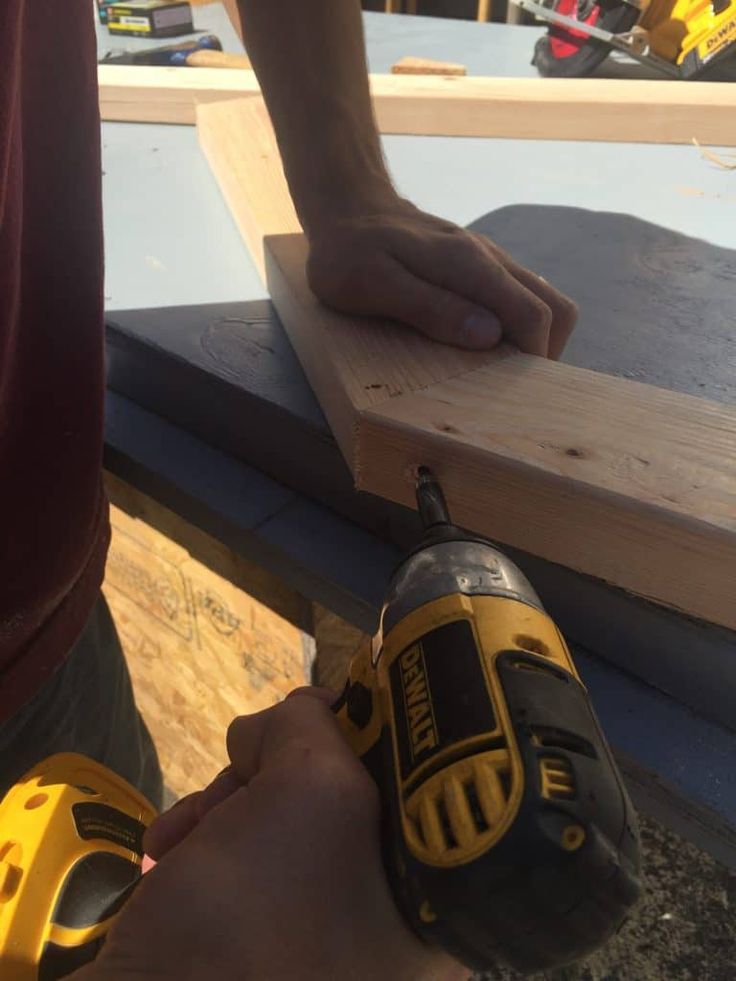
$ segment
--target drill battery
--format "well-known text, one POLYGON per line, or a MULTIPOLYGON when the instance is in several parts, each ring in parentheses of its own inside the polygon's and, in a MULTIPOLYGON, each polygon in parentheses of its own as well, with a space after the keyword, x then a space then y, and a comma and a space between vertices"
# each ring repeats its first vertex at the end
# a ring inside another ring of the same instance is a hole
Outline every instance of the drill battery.
POLYGON ((136 0, 128 3, 109 3, 104 7, 108 28, 111 34, 150 38, 161 38, 185 34, 194 32, 191 7, 189 2, 169 2, 169 0, 136 0))

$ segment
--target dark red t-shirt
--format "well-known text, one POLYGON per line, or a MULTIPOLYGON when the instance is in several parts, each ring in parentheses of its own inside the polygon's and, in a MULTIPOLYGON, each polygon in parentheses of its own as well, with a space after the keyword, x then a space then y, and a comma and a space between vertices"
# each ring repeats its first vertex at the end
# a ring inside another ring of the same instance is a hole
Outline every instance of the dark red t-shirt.
POLYGON ((61 662, 81 632, 100 588, 108 537, 108 515, 101 482, 103 380, 101 178, 94 25, 91 0, 0 0, 0 723, 23 705, 61 662))

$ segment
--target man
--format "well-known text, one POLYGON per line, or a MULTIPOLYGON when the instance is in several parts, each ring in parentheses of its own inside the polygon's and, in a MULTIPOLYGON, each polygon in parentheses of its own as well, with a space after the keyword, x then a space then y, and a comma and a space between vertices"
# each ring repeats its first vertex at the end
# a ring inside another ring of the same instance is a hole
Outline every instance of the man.
MULTIPOLYGON (((61 750, 84 752, 123 774, 159 804, 162 783, 154 749, 135 706, 122 653, 100 590, 110 530, 101 478, 103 374, 101 193, 95 43, 90 0, 29 0, 1 0, 0 11, 0 794, 39 759, 61 750)), ((273 119, 291 191, 309 243, 309 283, 323 301, 341 311, 389 317, 447 344, 489 349, 504 337, 527 352, 557 358, 575 322, 574 304, 490 243, 415 208, 395 192, 384 163, 369 101, 359 2, 350 0, 238 0, 246 39, 273 119)), ((313 736, 334 739, 324 705, 299 736, 303 749, 313 736)), ((150 881, 163 883, 179 847, 150 881)), ((376 848, 362 856, 363 865, 377 862, 376 848)), ((353 766, 351 780, 361 782, 353 766)))

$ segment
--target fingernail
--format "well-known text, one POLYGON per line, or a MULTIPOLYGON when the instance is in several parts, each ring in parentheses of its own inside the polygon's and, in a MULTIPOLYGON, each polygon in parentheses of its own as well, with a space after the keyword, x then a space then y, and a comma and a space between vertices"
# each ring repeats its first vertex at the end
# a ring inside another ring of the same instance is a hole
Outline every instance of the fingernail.
POLYGON ((501 323, 494 314, 484 311, 476 311, 468 316, 464 321, 461 331, 460 340, 464 347, 482 349, 494 347, 501 340, 502 334, 501 323))

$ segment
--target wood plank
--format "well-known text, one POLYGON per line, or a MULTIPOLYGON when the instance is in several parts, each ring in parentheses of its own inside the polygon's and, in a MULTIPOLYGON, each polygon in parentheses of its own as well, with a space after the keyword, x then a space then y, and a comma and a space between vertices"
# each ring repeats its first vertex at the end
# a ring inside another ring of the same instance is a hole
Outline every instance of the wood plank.
POLYGON ((404 56, 391 66, 391 74, 406 75, 442 75, 463 76, 467 74, 466 66, 461 64, 411 56, 404 56))
MULTIPOLYGON (((635 771, 627 765, 623 771, 645 791, 636 795, 637 804, 649 807, 655 790, 657 812, 664 820, 677 819, 679 829, 732 865, 736 860, 734 817, 736 813, 736 734, 713 723, 714 702, 721 699, 721 721, 727 728, 734 719, 734 636, 615 591, 598 582, 549 565, 552 575, 564 574, 559 586, 570 612, 566 619, 553 603, 548 608, 564 632, 590 619, 588 634, 567 634, 574 647, 573 656, 612 746, 634 760, 635 771), (681 699, 669 697, 636 679, 636 669, 652 671, 653 683, 676 695, 672 682, 678 662, 693 683, 681 675, 681 699), (632 660, 622 670, 587 653, 609 654, 632 660), (616 610, 595 601, 596 594, 613 598, 616 610), (707 648, 714 634, 730 645, 707 648), (699 686, 700 705, 691 699, 699 686)), ((364 631, 374 630, 385 585, 400 556, 388 548, 376 562, 376 538, 310 502, 303 500, 280 535, 274 536, 273 522, 260 521, 250 536, 254 513, 262 508, 264 478, 125 399, 111 395, 107 415, 107 462, 117 473, 230 544, 272 569, 312 600, 324 604, 364 631), (356 572, 355 555, 362 559, 356 572)), ((543 560, 536 560, 533 567, 522 566, 538 588, 543 586, 543 560)), ((353 644, 349 636, 335 639, 340 644, 353 644)))
POLYGON ((186 60, 186 67, 231 69, 250 70, 252 66, 250 60, 246 56, 227 52, 202 48, 191 53, 186 60))
POLYGON ((301 236, 267 238, 268 282, 272 298, 360 489, 411 507, 416 465, 429 464, 441 475, 457 522, 501 541, 712 622, 736 627, 736 410, 717 403, 582 369, 517 354, 502 359, 485 354, 486 366, 448 371, 444 382, 434 383, 428 377, 447 370, 446 349, 387 323, 382 330, 398 339, 393 346, 369 326, 323 310, 309 291, 304 274, 305 245, 301 236), (401 352, 416 349, 426 372, 421 379, 403 369, 401 352), (361 376, 379 398, 369 403, 354 378, 370 365, 370 373, 361 376), (343 398, 353 405, 350 431, 345 431, 343 398))
POLYGON ((357 487, 408 505, 413 500, 413 473, 420 462, 433 467, 441 478, 456 520, 462 525, 555 562, 618 585, 641 596, 716 623, 736 626, 736 412, 715 403, 590 371, 514 353, 504 361, 381 405, 361 415, 355 473, 357 487))
POLYGON ((196 120, 196 105, 203 103, 258 95, 260 91, 255 73, 246 69, 201 68, 196 70, 184 68, 153 66, 129 66, 100 64, 98 68, 99 98, 102 119, 108 121, 133 122, 149 122, 193 125, 196 120))
POLYGON ((289 192, 284 193, 285 177, 269 117, 260 98, 253 108, 244 100, 211 107, 213 111, 197 112, 199 143, 216 177, 241 234, 261 275, 265 279, 263 240, 265 236, 301 231, 300 225, 289 192), (259 153, 248 152, 253 145, 259 148, 259 153), (242 167, 237 163, 242 156, 242 167))
MULTIPOLYGON (((376 606, 403 551, 417 543, 420 533, 416 512, 373 495, 355 492, 350 472, 322 417, 311 424, 312 410, 305 416, 303 373, 279 323, 267 334, 243 321, 239 304, 232 304, 233 321, 244 335, 245 349, 258 345, 273 347, 275 356, 259 362, 260 370, 252 375, 237 370, 243 401, 223 397, 221 379, 186 370, 192 351, 208 346, 209 308, 173 308, 160 319, 149 309, 126 314, 127 334, 139 337, 139 348, 120 379, 135 404, 112 394, 108 398, 108 462, 122 476, 150 492, 236 550, 259 561, 302 592, 319 595, 334 610, 372 632, 376 627, 376 606), (256 467, 302 495, 302 506, 287 508, 277 492, 263 488, 264 477, 250 468, 256 467), (275 525, 264 518, 278 509, 281 528, 276 553, 261 547, 275 525), (374 536, 399 548, 386 548, 379 563, 369 559, 374 536), (253 430, 268 434, 278 450, 276 459, 266 440, 254 441, 253 430), (283 379, 274 368, 281 351, 287 362, 283 379), (227 433, 230 456, 213 451, 227 433), (319 567, 318 585, 303 571, 319 567), (191 437, 196 422, 206 445, 191 437), (353 565, 355 553, 362 555, 358 577, 353 565), (329 523, 314 516, 326 509, 330 509, 329 523), (153 463, 147 470, 138 465, 145 456, 153 463), (253 497, 262 504, 254 512, 248 502, 253 497), (175 421, 182 430, 163 422, 162 416, 175 421), (320 501, 320 506, 306 504, 305 496, 320 501), (174 404, 172 392, 187 393, 174 404), (200 486, 200 474, 207 474, 205 489, 200 486), (313 539, 322 542, 315 555, 313 539), (143 412, 142 403, 158 414, 143 412)), ((530 581, 565 637, 715 721, 730 726, 736 716, 736 633, 698 621, 551 562, 507 546, 505 550, 530 581)), ((235 345, 222 350, 238 370, 242 357, 235 345)))
MULTIPOLYGON (((371 83, 378 126, 384 134, 402 134, 489 137, 528 139, 626 141, 661 143, 689 143, 694 139, 704 145, 736 145, 736 127, 732 126, 736 104, 736 87, 710 81, 688 86, 669 80, 501 78, 403 75, 371 75, 371 83)), ((254 73, 246 70, 198 69, 196 73, 181 68, 99 65, 100 111, 104 120, 194 124, 197 105, 256 95, 260 90, 254 73)))
POLYGON ((458 352, 386 323, 340 316, 320 306, 308 288, 304 269, 305 243, 299 235, 274 236, 280 215, 288 214, 286 184, 273 165, 277 147, 263 119, 264 107, 256 101, 201 107, 203 145, 221 180, 225 174, 232 208, 259 256, 257 229, 264 227, 267 276, 270 294, 360 489, 410 504, 415 466, 429 463, 442 476, 456 520, 475 530, 699 618, 733 628, 736 623, 736 412, 730 407, 581 369, 507 352, 476 354, 458 352))

